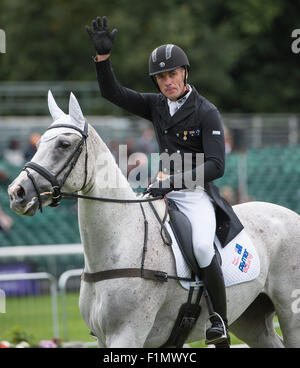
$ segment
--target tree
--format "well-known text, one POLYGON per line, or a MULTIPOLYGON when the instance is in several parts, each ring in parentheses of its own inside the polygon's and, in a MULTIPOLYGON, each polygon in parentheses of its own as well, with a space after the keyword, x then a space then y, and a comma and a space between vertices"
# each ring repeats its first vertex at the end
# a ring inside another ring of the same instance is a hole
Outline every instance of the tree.
POLYGON ((119 30, 112 54, 112 64, 120 82, 130 88, 142 91, 157 91, 148 75, 148 58, 153 48, 166 43, 175 43, 182 47, 188 54, 191 66, 190 81, 200 92, 218 106, 222 111, 251 112, 277 112, 298 111, 297 88, 299 81, 298 55, 292 54, 290 46, 292 41, 290 36, 293 29, 299 27, 297 18, 300 8, 297 1, 269 0, 262 2, 258 0, 233 0, 226 2, 219 0, 192 0, 185 2, 178 0, 154 0, 147 2, 136 0, 92 0, 67 2, 59 0, 33 0, 26 2, 19 0, 3 0, 0 4, 0 28, 6 29, 7 39, 7 54, 0 56, 0 80, 22 81, 49 80, 88 80, 95 81, 95 70, 92 59, 94 52, 91 41, 83 28, 97 16, 107 15, 111 27, 119 30))

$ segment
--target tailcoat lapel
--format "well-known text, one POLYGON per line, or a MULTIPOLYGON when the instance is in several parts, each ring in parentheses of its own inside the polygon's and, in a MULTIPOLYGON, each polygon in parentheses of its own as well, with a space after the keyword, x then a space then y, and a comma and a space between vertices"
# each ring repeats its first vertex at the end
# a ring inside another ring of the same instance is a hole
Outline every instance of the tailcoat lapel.
POLYGON ((195 93, 194 88, 189 97, 173 116, 170 115, 168 106, 167 97, 161 96, 155 108, 156 109, 156 113, 160 116, 160 120, 159 124, 162 130, 168 129, 178 124, 183 121, 188 119, 189 116, 195 112, 195 93))

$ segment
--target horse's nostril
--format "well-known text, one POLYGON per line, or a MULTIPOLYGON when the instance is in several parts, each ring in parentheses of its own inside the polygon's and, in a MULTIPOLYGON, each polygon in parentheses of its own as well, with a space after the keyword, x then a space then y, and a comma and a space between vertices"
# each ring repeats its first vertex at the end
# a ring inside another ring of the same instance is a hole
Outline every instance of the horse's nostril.
POLYGON ((24 189, 22 188, 24 187, 18 186, 16 193, 17 197, 22 198, 24 197, 25 193, 24 189))

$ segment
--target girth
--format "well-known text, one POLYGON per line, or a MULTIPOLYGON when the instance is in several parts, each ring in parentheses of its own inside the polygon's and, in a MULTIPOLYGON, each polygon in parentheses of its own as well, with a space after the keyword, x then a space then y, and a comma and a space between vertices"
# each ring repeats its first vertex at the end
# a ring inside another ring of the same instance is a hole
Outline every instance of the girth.
POLYGON ((167 273, 160 271, 156 271, 147 269, 135 268, 126 268, 122 269, 115 269, 97 272, 95 273, 88 273, 84 272, 81 277, 83 281, 90 282, 96 282, 108 279, 121 278, 139 277, 150 280, 167 282, 168 278, 172 278, 167 273))

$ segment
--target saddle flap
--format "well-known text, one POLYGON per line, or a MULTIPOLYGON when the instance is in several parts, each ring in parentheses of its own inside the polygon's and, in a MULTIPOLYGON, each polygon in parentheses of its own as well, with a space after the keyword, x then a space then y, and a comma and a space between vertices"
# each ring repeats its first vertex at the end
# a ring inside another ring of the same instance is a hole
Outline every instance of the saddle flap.
POLYGON ((192 233, 192 228, 189 219, 181 212, 177 210, 173 209, 169 209, 170 225, 175 237, 179 247, 186 262, 189 266, 194 274, 200 278, 201 272, 197 262, 195 258, 193 250, 192 233))

